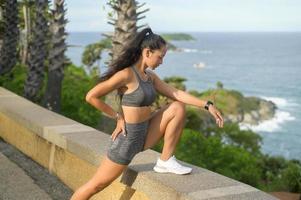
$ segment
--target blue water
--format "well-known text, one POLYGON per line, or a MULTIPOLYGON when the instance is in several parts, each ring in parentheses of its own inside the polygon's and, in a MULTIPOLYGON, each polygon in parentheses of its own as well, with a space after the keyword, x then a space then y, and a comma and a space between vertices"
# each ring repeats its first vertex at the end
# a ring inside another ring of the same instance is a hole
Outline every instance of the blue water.
MULTIPOLYGON (((194 89, 200 91, 215 87, 217 81, 222 81, 224 88, 237 90, 248 96, 258 96, 272 101, 277 104, 278 109, 274 119, 265 122, 257 126, 249 127, 263 137, 262 152, 274 155, 281 155, 287 158, 301 159, 301 122, 301 33, 190 33, 197 41, 175 41, 172 43, 184 50, 181 52, 168 52, 165 57, 164 62, 160 67, 156 69, 156 73, 162 78, 169 76, 181 76, 187 78, 186 85, 188 90, 194 89), (200 63, 205 67, 197 69, 194 65, 200 63)), ((68 44, 77 45, 85 45, 97 41, 102 38, 101 33, 71 33, 68 38, 68 44)), ((81 53, 84 47, 70 47, 66 55, 76 64, 81 66, 81 53)), ((103 62, 107 57, 107 53, 104 53, 102 62, 100 64, 101 71, 106 70, 103 62)), ((241 125, 243 129, 247 126, 241 125)))

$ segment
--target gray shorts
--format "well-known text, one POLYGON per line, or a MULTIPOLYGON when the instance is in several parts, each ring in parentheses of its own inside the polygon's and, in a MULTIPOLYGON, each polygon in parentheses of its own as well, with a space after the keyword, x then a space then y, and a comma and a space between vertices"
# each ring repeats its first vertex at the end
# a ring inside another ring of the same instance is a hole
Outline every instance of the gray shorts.
POLYGON ((107 150, 107 155, 109 159, 116 163, 124 165, 128 165, 132 160, 136 154, 143 151, 143 149, 147 135, 149 120, 145 120, 147 121, 136 123, 125 123, 126 135, 126 136, 120 133, 116 138, 114 142, 110 137, 110 141, 109 146, 107 150))

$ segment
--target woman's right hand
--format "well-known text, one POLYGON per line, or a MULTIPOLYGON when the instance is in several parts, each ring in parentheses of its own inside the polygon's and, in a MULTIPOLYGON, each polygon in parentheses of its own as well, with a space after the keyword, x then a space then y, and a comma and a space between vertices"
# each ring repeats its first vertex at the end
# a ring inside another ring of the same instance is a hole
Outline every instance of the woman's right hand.
POLYGON ((114 141, 120 133, 124 135, 125 137, 126 135, 125 125, 125 121, 122 115, 121 118, 120 116, 117 120, 117 124, 116 127, 111 136, 112 140, 114 141))

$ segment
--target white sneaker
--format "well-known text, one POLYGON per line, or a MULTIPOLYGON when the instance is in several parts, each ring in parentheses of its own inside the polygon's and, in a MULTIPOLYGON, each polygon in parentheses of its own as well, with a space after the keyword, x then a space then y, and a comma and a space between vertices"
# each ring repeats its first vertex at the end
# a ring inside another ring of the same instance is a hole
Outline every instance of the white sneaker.
POLYGON ((166 173, 168 172, 178 174, 184 175, 182 174, 187 174, 191 173, 192 169, 193 168, 187 167, 186 167, 178 163, 175 157, 176 156, 172 156, 166 161, 164 161, 159 158, 158 159, 156 164, 153 169, 154 169, 154 171, 161 173, 166 173))

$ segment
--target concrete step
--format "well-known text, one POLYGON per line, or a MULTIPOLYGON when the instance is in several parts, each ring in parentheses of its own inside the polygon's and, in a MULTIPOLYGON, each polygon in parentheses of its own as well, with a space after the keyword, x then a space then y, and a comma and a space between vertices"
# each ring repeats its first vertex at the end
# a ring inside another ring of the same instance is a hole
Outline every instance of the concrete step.
POLYGON ((26 174, 23 170, 1 153, 0 154, 0 199, 3 200, 50 200, 52 199, 46 192, 41 189, 35 184, 33 179, 26 174))
MULTIPOLYGON (((8 197, 7 194, 14 190, 14 181, 19 181, 19 173, 15 173, 13 169, 16 168, 22 171, 22 175, 24 175, 28 177, 30 181, 29 182, 34 184, 42 191, 48 195, 50 199, 59 200, 69 200, 73 192, 70 188, 61 181, 58 177, 53 174, 49 173, 48 169, 46 169, 42 166, 24 154, 13 146, 3 141, 0 136, 0 155, 1 153, 0 162, 0 200, 13 200, 19 198, 8 197), (18 177, 16 180, 14 177, 18 177), (7 196, 4 198, 4 194, 7 196)), ((27 193, 32 190, 24 189, 27 193)), ((20 187, 27 184, 20 184, 18 183, 20 187)), ((25 199, 26 195, 20 199, 25 199)), ((33 197, 29 200, 35 199, 33 197)))

